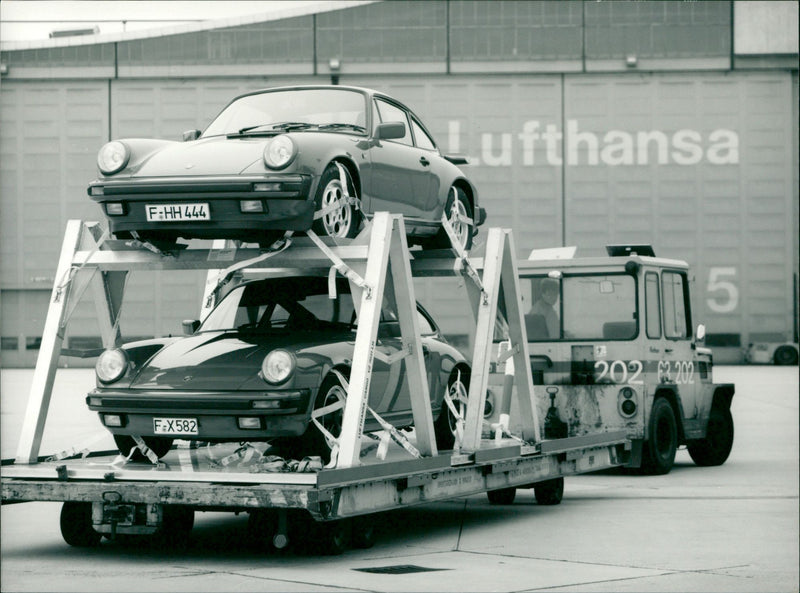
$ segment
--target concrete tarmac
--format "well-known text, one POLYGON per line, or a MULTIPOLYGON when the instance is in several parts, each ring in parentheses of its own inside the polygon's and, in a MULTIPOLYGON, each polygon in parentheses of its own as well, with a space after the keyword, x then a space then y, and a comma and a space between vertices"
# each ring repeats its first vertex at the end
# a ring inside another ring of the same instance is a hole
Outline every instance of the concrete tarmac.
MULTIPOLYGON (((491 506, 483 495, 395 511, 378 517, 381 536, 372 549, 347 551, 343 556, 323 557, 293 553, 265 553, 250 549, 243 543, 248 516, 228 513, 198 513, 188 550, 166 552, 106 542, 96 549, 70 548, 61 537, 58 524, 60 503, 29 503, 3 506, 0 527, 0 588, 4 591, 422 591, 646 591, 797 592, 800 587, 798 494, 800 443, 798 436, 798 371, 796 367, 716 367, 715 382, 736 382, 733 414, 736 425, 735 448, 726 464, 716 468, 696 468, 685 451, 679 451, 675 469, 667 476, 641 477, 614 471, 567 478, 563 503, 556 507, 537 506, 532 492, 520 490, 513 506, 491 506)), ((93 383, 91 370, 59 370, 42 453, 52 453, 98 436, 94 449, 111 444, 82 399, 93 383)), ((31 371, 3 370, 0 374, 2 458, 14 457, 31 371)))

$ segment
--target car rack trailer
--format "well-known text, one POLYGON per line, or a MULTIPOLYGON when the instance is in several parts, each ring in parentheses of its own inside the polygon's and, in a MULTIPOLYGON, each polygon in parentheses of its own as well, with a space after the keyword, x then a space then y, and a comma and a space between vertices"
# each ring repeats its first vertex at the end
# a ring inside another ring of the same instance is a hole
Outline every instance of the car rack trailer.
POLYGON ((321 531, 328 552, 342 551, 347 533, 356 547, 372 544, 370 514, 411 505, 486 492, 493 503, 512 503, 516 487, 533 488, 540 504, 558 504, 563 492, 563 477, 627 464, 631 447, 624 430, 549 440, 541 436, 520 299, 513 238, 509 229, 489 228, 484 259, 479 266, 461 250, 409 251, 402 216, 378 212, 359 237, 341 246, 308 232, 308 237, 287 237, 268 250, 241 248, 182 249, 167 254, 147 245, 109 239, 96 223, 68 222, 15 461, 2 467, 2 502, 62 501, 61 530, 67 543, 82 546, 98 544, 102 535, 153 534, 189 536, 195 510, 250 512, 251 524, 278 548, 286 547, 290 534, 306 534, 309 526, 321 531), (111 348, 120 343, 119 318, 127 273, 136 270, 187 270, 210 269, 204 307, 208 307, 218 289, 238 277, 296 270, 327 275, 333 292, 337 273, 348 277, 359 307, 353 359, 340 433, 327 466, 310 468, 308 463, 275 463, 250 444, 205 446, 190 443, 174 448, 160 461, 132 462, 115 455, 41 459, 39 452, 65 330, 77 299, 90 288, 94 296, 104 347, 111 348), (467 412, 460 417, 454 450, 437 451, 416 311, 413 277, 462 276, 476 324, 467 412), (384 292, 393 291, 404 349, 407 377, 411 387, 414 430, 405 434, 388 425, 379 437, 363 434, 373 359, 381 355, 375 348, 384 292), (515 394, 522 434, 510 435, 499 425, 493 439, 481 438, 494 328, 502 295, 510 347, 501 358, 513 358, 515 394), (302 530, 291 527, 294 520, 304 524, 302 530))

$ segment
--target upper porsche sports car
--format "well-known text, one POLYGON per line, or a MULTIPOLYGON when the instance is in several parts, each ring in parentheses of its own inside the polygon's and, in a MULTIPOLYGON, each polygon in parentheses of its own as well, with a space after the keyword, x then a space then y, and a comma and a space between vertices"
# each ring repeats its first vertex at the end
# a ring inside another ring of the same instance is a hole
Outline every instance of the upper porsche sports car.
MULTIPOLYGON (((250 281, 232 288, 191 336, 134 342, 103 353, 96 364, 97 388, 87 395, 88 408, 99 413, 102 423, 111 431, 121 452, 127 456, 134 448, 136 434, 159 456, 166 454, 175 438, 205 441, 269 441, 289 459, 318 454, 327 461, 330 455, 329 444, 319 426, 336 438, 340 432, 348 377, 355 343, 356 316, 347 280, 337 280, 337 298, 330 299, 327 277, 297 276, 250 281)), ((437 448, 452 449, 457 421, 450 407, 442 404, 447 389, 458 411, 464 414, 471 371, 463 356, 443 338, 429 314, 418 305, 418 319, 435 424, 437 448)), ((389 297, 385 299, 378 331, 377 351, 390 357, 376 355, 372 369, 368 404, 379 416, 399 429, 414 424, 408 383, 402 357, 391 356, 404 349, 394 306, 389 297)), ((365 424, 365 432, 382 429, 370 413, 365 424)))
POLYGON ((442 156, 429 132, 414 113, 391 97, 368 89, 334 86, 295 86, 252 92, 235 98, 202 133, 197 129, 184 134, 184 142, 138 138, 110 141, 99 150, 97 162, 101 177, 89 184, 88 194, 102 206, 112 232, 119 238, 135 237, 146 241, 174 243, 177 238, 225 238, 270 245, 286 230, 315 232, 336 237, 355 237, 364 217, 370 218, 375 211, 387 211, 404 215, 410 241, 433 247, 449 247, 451 243, 440 221, 445 212, 463 248, 470 248, 476 228, 486 220, 474 186, 454 163, 467 163, 464 158, 442 156))

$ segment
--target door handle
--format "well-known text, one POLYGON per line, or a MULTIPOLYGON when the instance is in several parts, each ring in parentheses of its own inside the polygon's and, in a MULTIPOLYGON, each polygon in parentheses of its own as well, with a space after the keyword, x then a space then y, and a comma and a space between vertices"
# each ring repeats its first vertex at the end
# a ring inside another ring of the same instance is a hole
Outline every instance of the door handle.
POLYGON ((421 158, 420 156, 419 162, 424 166, 428 166, 430 165, 430 161, 424 156, 422 156, 421 158))

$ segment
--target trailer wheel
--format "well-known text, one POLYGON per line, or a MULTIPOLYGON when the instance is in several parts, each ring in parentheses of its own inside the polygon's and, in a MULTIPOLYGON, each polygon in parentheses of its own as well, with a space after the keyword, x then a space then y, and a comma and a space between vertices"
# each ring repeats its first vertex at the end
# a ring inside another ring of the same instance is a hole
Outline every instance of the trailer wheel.
POLYGON ((63 504, 60 515, 60 527, 62 536, 66 543, 71 546, 80 547, 93 547, 99 545, 102 537, 100 533, 96 532, 93 528, 92 523, 92 504, 89 502, 68 501, 63 504))
MULTIPOLYGON (((318 234, 341 238, 354 238, 358 234, 360 226, 360 209, 353 204, 346 204, 340 207, 336 208, 314 221, 312 228, 318 234)), ((322 211, 344 197, 344 190, 342 186, 339 169, 333 162, 325 170, 320 178, 315 203, 316 211, 322 211)), ((350 175, 345 168, 346 183, 350 186, 347 190, 347 194, 358 199, 357 191, 350 175)))
POLYGON ((730 409, 726 407, 714 406, 710 412, 706 437, 698 440, 690 441, 687 446, 688 452, 697 466, 720 466, 727 460, 732 448, 734 439, 734 425, 730 409))
POLYGON ((449 450, 453 449, 457 435, 457 428, 459 420, 465 418, 468 399, 470 377, 468 372, 463 370, 452 375, 448 385, 448 393, 456 409, 460 415, 460 419, 455 416, 450 408, 443 400, 440 413, 434 424, 435 437, 438 450, 449 450))
MULTIPOLYGON (((452 185, 449 190, 444 212, 456 235, 458 242, 466 252, 472 247, 474 223, 472 207, 463 189, 452 185)), ((445 229, 441 228, 431 241, 431 246, 436 249, 448 249, 452 247, 452 243, 445 229)))
MULTIPOLYGON (((132 449, 136 449, 131 459, 134 461, 147 461, 147 457, 138 449, 136 443, 132 437, 125 435, 113 435, 116 444, 121 454, 127 457, 132 449)), ((145 443, 160 459, 171 450, 173 442, 173 438, 159 437, 142 437, 145 443)))
POLYGON ((534 484, 533 487, 536 500, 539 505, 556 505, 560 504, 563 498, 564 486, 564 477, 559 477, 534 484))
POLYGON ((496 490, 488 491, 487 496, 491 505, 509 505, 514 502, 516 495, 516 487, 509 487, 496 490))
POLYGON ((669 473, 673 467, 678 443, 677 424, 673 410, 669 402, 663 396, 655 399, 652 409, 649 430, 650 438, 644 443, 641 471, 647 475, 663 475, 669 473))
POLYGON ((306 553, 326 555, 339 555, 347 550, 351 542, 352 524, 349 519, 340 519, 328 521, 317 521, 306 510, 290 514, 289 532, 290 544, 293 548, 306 553))
POLYGON ((184 549, 187 547, 194 521, 194 508, 186 506, 164 506, 162 510, 162 524, 152 538, 157 547, 165 550, 184 549))
POLYGON ((796 350, 790 346, 781 346, 775 351, 773 359, 776 365, 785 366, 798 365, 798 354, 796 350))
POLYGON ((278 517, 276 511, 257 509, 249 512, 247 528, 247 541, 252 547, 260 549, 269 549, 273 543, 273 539, 278 531, 278 517))
POLYGON ((352 519, 352 544, 354 548, 361 549, 367 549, 373 547, 377 539, 377 533, 374 518, 368 515, 356 517, 352 519))

